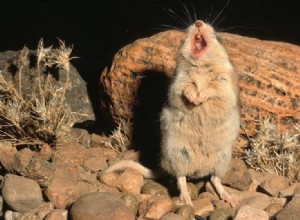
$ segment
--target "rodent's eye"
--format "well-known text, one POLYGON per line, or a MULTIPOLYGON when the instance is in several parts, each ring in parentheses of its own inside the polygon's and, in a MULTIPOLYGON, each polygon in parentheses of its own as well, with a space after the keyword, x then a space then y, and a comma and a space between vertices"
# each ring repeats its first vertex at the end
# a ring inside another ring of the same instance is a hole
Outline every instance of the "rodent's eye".
POLYGON ((223 76, 217 76, 215 80, 215 81, 224 82, 228 80, 223 76))
POLYGON ((220 77, 219 80, 222 81, 226 81, 228 80, 224 77, 220 77))

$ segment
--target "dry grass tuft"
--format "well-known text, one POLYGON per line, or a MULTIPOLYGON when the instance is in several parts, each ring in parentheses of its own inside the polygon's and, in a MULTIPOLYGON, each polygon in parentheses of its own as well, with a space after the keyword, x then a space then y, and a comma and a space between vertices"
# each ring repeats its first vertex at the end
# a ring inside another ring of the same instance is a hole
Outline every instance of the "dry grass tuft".
POLYGON ((39 43, 37 51, 37 63, 35 69, 36 73, 35 84, 29 99, 25 99, 22 93, 22 86, 21 75, 23 70, 28 63, 28 50, 25 46, 19 55, 18 70, 19 87, 17 91, 11 80, 6 80, 1 74, 0 76, 0 140, 8 141, 18 145, 38 145, 44 143, 55 145, 58 139, 67 137, 71 128, 77 119, 77 113, 72 112, 69 106, 64 102, 65 96, 65 92, 72 86, 69 79, 70 71, 69 64, 72 48, 66 47, 64 42, 59 39, 59 48, 53 49, 52 47, 44 48, 43 43, 43 39, 39 43), (65 70, 64 71, 67 79, 63 88, 59 88, 52 85, 50 80, 51 74, 49 74, 43 80, 41 76, 46 67, 55 67, 65 70))
POLYGON ((105 142, 104 146, 115 150, 116 152, 121 153, 125 152, 126 151, 131 148, 132 136, 132 123, 128 120, 129 121, 125 121, 124 119, 121 119, 119 124, 118 125, 118 126, 112 133, 105 142))
POLYGON ((295 125, 295 131, 292 135, 291 133, 280 134, 274 122, 270 119, 260 119, 260 129, 257 134, 254 138, 250 138, 250 149, 245 151, 245 160, 248 166, 258 171, 264 171, 287 177, 291 182, 300 181, 300 125, 298 124, 295 125))

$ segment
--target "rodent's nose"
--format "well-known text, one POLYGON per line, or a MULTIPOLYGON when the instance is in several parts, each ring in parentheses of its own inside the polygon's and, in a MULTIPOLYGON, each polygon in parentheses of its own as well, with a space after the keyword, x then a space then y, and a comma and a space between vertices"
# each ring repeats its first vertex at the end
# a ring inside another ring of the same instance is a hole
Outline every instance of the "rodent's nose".
POLYGON ((203 21, 199 20, 195 21, 196 28, 197 27, 201 27, 203 25, 203 21))

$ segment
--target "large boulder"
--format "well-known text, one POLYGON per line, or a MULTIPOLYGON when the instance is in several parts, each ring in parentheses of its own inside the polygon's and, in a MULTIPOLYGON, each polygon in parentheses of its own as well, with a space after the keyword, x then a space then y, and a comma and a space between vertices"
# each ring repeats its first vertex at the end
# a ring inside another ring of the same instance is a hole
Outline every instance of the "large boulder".
MULTIPOLYGON (((239 76, 240 80, 241 116, 244 129, 241 133, 245 132, 249 135, 254 134, 258 125, 258 121, 259 117, 270 117, 275 119, 281 131, 285 130, 291 127, 293 123, 300 119, 300 106, 299 102, 300 92, 300 47, 286 43, 280 42, 267 41, 226 33, 218 33, 218 37, 228 51, 231 60, 239 76)), ((173 74, 176 63, 175 58, 178 47, 184 37, 184 33, 174 30, 159 33, 150 37, 138 40, 126 46, 118 51, 113 58, 112 64, 104 69, 100 77, 102 95, 101 106, 102 112, 111 126, 117 125, 120 119, 135 119, 140 115, 145 118, 156 113, 156 117, 151 119, 157 121, 159 112, 166 99, 166 93, 169 81, 173 74)), ((144 119, 146 123, 150 119, 144 119)))

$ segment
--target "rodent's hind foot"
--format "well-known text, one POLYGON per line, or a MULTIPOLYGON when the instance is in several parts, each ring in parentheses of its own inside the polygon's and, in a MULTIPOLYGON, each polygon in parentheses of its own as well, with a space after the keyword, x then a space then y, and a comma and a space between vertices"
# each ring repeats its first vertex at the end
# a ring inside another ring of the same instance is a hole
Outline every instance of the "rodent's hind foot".
POLYGON ((186 193, 180 193, 180 194, 179 198, 181 203, 184 205, 189 205, 193 207, 193 205, 190 195, 189 196, 188 192, 184 192, 186 193))
POLYGON ((215 189, 222 200, 223 200, 229 203, 231 207, 235 207, 239 205, 239 201, 231 196, 225 189, 221 183, 221 181, 220 177, 214 176, 211 177, 211 182, 215 188, 215 189))
POLYGON ((179 195, 180 201, 180 202, 184 204, 185 205, 191 205, 193 208, 193 204, 190 196, 188 192, 186 178, 185 176, 180 176, 182 177, 177 177, 177 183, 180 193, 180 197, 179 195))
POLYGON ((233 206, 233 208, 238 206, 239 205, 239 201, 231 196, 227 191, 224 191, 220 196, 220 198, 226 202, 228 202, 229 203, 232 208, 233 206))

